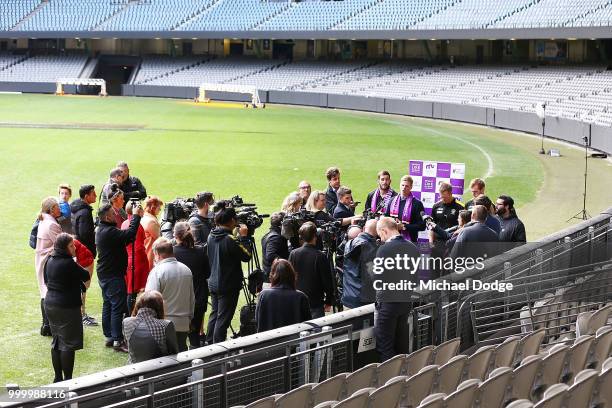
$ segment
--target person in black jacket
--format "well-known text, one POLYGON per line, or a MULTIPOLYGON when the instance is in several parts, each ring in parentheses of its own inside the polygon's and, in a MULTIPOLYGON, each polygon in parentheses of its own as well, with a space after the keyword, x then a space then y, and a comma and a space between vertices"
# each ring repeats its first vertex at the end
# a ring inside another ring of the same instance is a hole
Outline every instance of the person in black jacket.
POLYGON ((337 192, 341 185, 340 180, 340 170, 336 167, 331 167, 326 170, 326 176, 328 183, 328 188, 326 192, 326 202, 325 207, 328 214, 332 215, 338 202, 337 192))
POLYGON ((76 255, 76 251, 72 236, 62 232, 56 239, 53 252, 48 259, 44 268, 44 280, 48 290, 44 302, 52 333, 51 354, 55 375, 54 382, 71 379, 74 367, 75 351, 83 348, 83 329, 81 317, 81 291, 85 288, 84 283, 90 279, 89 272, 77 264, 73 259, 76 255))
POLYGON ((303 322, 311 319, 311 315, 310 308, 307 296, 302 292, 296 289, 296 273, 289 261, 282 259, 277 259, 273 262, 270 274, 271 288, 265 289, 260 293, 256 310, 257 331, 261 332, 303 322))
POLYGON ((338 201, 333 213, 333 219, 339 219, 352 218, 355 214, 353 198, 351 189, 345 186, 341 186, 337 191, 338 201))
POLYGON ((131 199, 135 198, 139 200, 144 200, 147 196, 146 189, 142 183, 138 178, 134 176, 130 176, 128 164, 122 161, 117 164, 117 168, 121 169, 123 173, 123 181, 120 186, 120 188, 124 193, 125 198, 125 202, 127 202, 131 199))
POLYGON ((73 201, 70 206, 71 210, 71 220, 75 237, 88 248, 94 257, 96 257, 95 232, 95 226, 93 216, 93 209, 90 205, 96 202, 97 197, 94 185, 82 185, 79 190, 79 194, 80 198, 73 201))
POLYGON ((132 210, 133 217, 127 230, 117 229, 112 204, 105 204, 100 207, 98 214, 100 221, 96 234, 96 245, 98 252, 97 274, 102 293, 103 302, 102 317, 102 324, 103 332, 106 338, 106 347, 113 347, 118 351, 127 352, 127 347, 123 341, 122 328, 122 315, 127 309, 127 292, 125 277, 128 261, 126 245, 135 239, 143 212, 142 206, 134 206, 132 210))
MULTIPOLYGON (((407 321, 412 309, 413 293, 407 290, 399 291, 383 290, 375 285, 376 293, 376 309, 374 327, 376 342, 376 349, 379 353, 382 362, 398 354, 408 352, 408 345, 409 331, 407 321)), ((388 217, 381 217, 377 223, 377 233, 384 244, 378 248, 374 262, 374 268, 376 264, 384 266, 382 271, 372 270, 377 274, 372 278, 380 280, 384 283, 396 283, 407 280, 417 284, 419 279, 416 271, 405 269, 405 265, 387 265, 387 260, 399 257, 410 259, 419 258, 420 254, 415 244, 404 238, 398 229, 398 224, 392 219, 388 217)), ((410 265, 410 260, 406 263, 410 265)))
POLYGON ((207 308, 209 292, 207 279, 210 277, 210 268, 206 246, 196 245, 194 239, 190 226, 187 222, 177 222, 174 227, 174 235, 176 244, 174 247, 174 255, 177 260, 185 265, 191 270, 193 277, 193 285, 195 297, 195 301, 193 317, 190 324, 190 329, 188 337, 192 348, 196 348, 202 345, 201 337, 203 318, 207 308))
POLYGON ((214 197, 212 192, 201 192, 196 195, 194 202, 197 208, 197 212, 193 213, 188 220, 194 240, 196 245, 206 245, 208 237, 214 225, 213 218, 214 214, 210 211, 210 207, 214 202, 214 197))
POLYGON ((517 217, 514 205, 514 201, 512 197, 505 195, 500 195, 496 202, 496 212, 501 224, 501 230, 499 237, 500 242, 522 243, 526 243, 526 233, 524 223, 517 217))
MULTIPOLYGON (((92 213, 93 209, 90 205, 96 202, 97 197, 94 185, 82 185, 79 190, 79 199, 74 200, 70 205, 71 213, 71 221, 74 235, 92 254, 94 258, 96 257, 95 232, 95 225, 92 213)), ((82 295, 82 303, 83 323, 87 325, 98 325, 95 319, 86 313, 86 290, 82 295)), ((86 285, 88 290, 93 274, 93 264, 90 269, 90 279, 86 285)))
POLYGON ((471 225, 464 227, 458 235, 450 254, 450 258, 484 258, 485 256, 489 258, 496 255, 500 252, 498 243, 499 239, 496 232, 486 225, 486 220, 488 215, 488 211, 483 205, 476 205, 472 208, 471 221, 471 225))
POLYGON ((330 263, 326 255, 321 251, 316 248, 317 237, 316 234, 317 230, 316 225, 312 222, 306 222, 300 227, 299 232, 300 239, 304 242, 303 246, 297 249, 293 250, 289 256, 289 260, 297 273, 297 283, 296 287, 307 295, 309 300, 312 318, 318 318, 324 316, 326 309, 329 310, 334 302, 332 274, 330 263))
POLYGON ((419 231, 424 231, 426 226, 421 214, 425 210, 422 202, 414 197, 411 192, 413 181, 412 177, 406 175, 401 178, 400 185, 400 193, 392 199, 385 210, 385 215, 395 218, 404 223, 401 232, 402 236, 406 239, 416 243, 419 231))
POLYGON ((277 259, 288 259, 289 255, 288 241, 281 234, 281 227, 285 214, 282 212, 276 212, 270 215, 270 230, 261 238, 262 256, 263 260, 262 264, 266 282, 269 280, 269 276, 273 262, 277 259))
POLYGON ((248 229, 246 225, 240 224, 238 231, 239 237, 232 236, 232 232, 237 225, 235 208, 226 208, 227 204, 219 201, 215 217, 216 228, 212 230, 208 238, 207 249, 211 270, 211 274, 208 282, 211 298, 212 308, 209 317, 206 337, 208 345, 226 340, 227 330, 233 317, 237 304, 239 295, 242 288, 244 275, 242 269, 241 262, 248 262, 252 256, 250 248, 251 243, 248 234, 248 229))

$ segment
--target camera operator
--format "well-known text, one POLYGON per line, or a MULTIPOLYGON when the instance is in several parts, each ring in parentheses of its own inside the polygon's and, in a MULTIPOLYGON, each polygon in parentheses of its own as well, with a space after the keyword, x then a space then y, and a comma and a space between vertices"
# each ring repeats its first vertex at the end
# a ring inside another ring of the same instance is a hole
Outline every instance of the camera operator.
POLYGON ((210 210, 210 206, 214 204, 214 197, 212 192, 201 192, 196 195, 194 202, 197 208, 197 212, 193 213, 188 220, 192 234, 195 240, 195 245, 205 245, 209 235, 214 225, 213 218, 214 216, 210 210))
POLYGON ((398 194, 390 187, 391 183, 391 178, 390 173, 386 170, 381 170, 378 174, 378 188, 368 194, 365 203, 365 209, 369 210, 373 213, 377 213, 387 207, 390 200, 398 194))
POLYGON ((312 222, 306 222, 299 228, 299 236, 304 243, 303 246, 292 251, 289 256, 289 261, 293 266, 298 276, 296 288, 308 295, 311 313, 313 319, 323 317, 326 311, 330 310, 331 306, 334 302, 332 273, 329 260, 325 254, 316 248, 317 238, 317 226, 312 222))
POLYGON ((326 192, 326 201, 325 208, 328 214, 333 214, 336 206, 338 202, 337 192, 341 185, 340 178, 340 170, 336 167, 331 167, 326 170, 326 176, 328 183, 328 188, 326 192))
POLYGON ((421 214, 424 210, 422 202, 414 197, 411 192, 413 181, 412 177, 405 175, 400 179, 400 193, 391 200, 385 211, 385 215, 396 219, 403 223, 400 227, 402 236, 406 239, 416 243, 419 231, 425 230, 425 223, 422 218, 421 214))
POLYGON ((496 202, 496 212, 501 224, 501 231, 499 235, 500 241, 504 242, 521 243, 526 243, 526 236, 525 227, 522 221, 517 217, 514 205, 514 201, 512 197, 505 195, 500 195, 496 202))
POLYGON ((261 242, 263 261, 263 272, 265 277, 265 281, 268 282, 272 264, 277 259, 288 259, 289 253, 288 242, 281 234, 281 227, 285 214, 282 212, 274 212, 270 218, 270 230, 262 237, 261 242))
POLYGON ((366 222, 363 232, 356 226, 349 228, 348 235, 349 240, 345 246, 343 270, 343 291, 341 300, 345 310, 359 307, 374 301, 374 297, 372 291, 372 286, 367 269, 369 263, 372 263, 378 249, 376 227, 377 223, 377 219, 371 219, 366 222), (357 236, 353 236, 354 231, 359 232, 357 236))
POLYGON ((237 304, 239 295, 243 285, 243 274, 241 262, 248 262, 252 256, 248 234, 248 226, 240 224, 238 230, 239 237, 235 237, 232 233, 237 226, 236 212, 234 208, 228 207, 228 203, 222 201, 217 204, 217 210, 215 214, 215 221, 216 227, 210 233, 207 243, 207 249, 211 270, 209 284, 212 306, 207 329, 207 343, 211 344, 226 341, 227 331, 233 317, 237 304))

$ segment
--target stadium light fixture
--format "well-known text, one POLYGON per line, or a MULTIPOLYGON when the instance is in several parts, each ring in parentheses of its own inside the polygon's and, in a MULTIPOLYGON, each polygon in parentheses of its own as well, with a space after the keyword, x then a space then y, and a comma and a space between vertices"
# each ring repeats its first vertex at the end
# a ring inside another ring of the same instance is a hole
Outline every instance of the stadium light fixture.
POLYGON ((536 114, 541 120, 542 129, 541 138, 541 148, 539 152, 541 154, 545 154, 544 143, 545 124, 546 108, 546 103, 544 102, 540 102, 536 104, 536 114))

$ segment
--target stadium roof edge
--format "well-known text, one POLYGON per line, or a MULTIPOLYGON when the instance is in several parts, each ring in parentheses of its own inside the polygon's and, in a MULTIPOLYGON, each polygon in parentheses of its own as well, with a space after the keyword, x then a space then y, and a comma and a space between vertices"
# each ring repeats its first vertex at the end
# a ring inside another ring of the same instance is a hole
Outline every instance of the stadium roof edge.
POLYGON ((169 31, 0 31, 0 38, 81 38, 108 39, 112 38, 131 39, 161 38, 166 39, 191 39, 195 38, 208 39, 240 38, 247 39, 318 39, 351 40, 369 40, 373 39, 388 40, 429 40, 433 38, 449 40, 467 40, 478 39, 482 40, 503 39, 571 39, 612 38, 612 27, 566 27, 494 29, 460 29, 438 30, 382 30, 344 31, 338 30, 316 31, 169 31))

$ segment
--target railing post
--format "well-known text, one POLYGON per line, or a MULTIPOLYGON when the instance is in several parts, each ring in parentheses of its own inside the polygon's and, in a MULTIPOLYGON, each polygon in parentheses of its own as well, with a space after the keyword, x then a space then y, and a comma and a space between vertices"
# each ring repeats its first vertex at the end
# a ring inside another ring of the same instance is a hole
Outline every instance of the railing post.
POLYGON ((595 230, 594 226, 589 226, 591 227, 588 227, 589 253, 589 262, 587 263, 593 263, 594 261, 594 248, 595 242, 594 244, 595 234, 595 230))
MULTIPOLYGON (((298 384, 305 384, 310 382, 310 355, 307 351, 301 359, 300 364, 302 365, 302 369, 298 371, 300 374, 298 380, 298 384)), ((300 343, 299 350, 306 351, 309 349, 309 342, 304 341, 300 343)), ((307 337, 310 333, 307 331, 303 331, 298 335, 302 338, 307 337)))
MULTIPOLYGON (((512 274, 512 263, 509 261, 505 261, 503 267, 503 272, 504 280, 507 281, 511 278, 512 274)), ((508 306, 510 294, 510 291, 506 291, 504 295, 504 319, 508 319, 508 312, 509 314, 508 306)), ((539 249, 535 251, 537 252, 539 249)))
MULTIPOLYGON (((204 384, 200 383, 193 388, 192 394, 193 408, 201 407, 204 406, 204 384)), ((204 379, 204 371, 202 368, 193 371, 190 377, 189 382, 195 382, 204 379)), ((191 363, 192 368, 203 364, 203 359, 194 359, 191 363)))
POLYGON ((285 392, 287 392, 291 390, 291 347, 286 345, 285 350, 285 361, 283 365, 285 371, 284 380, 284 388, 285 392))
POLYGON ((606 242, 607 254, 606 259, 612 259, 612 217, 610 217, 608 227, 607 226, 606 242))
MULTIPOLYGON (((331 368, 333 357, 332 347, 331 346, 321 351, 326 354, 326 377, 325 379, 331 378, 331 368)), ((327 332, 333 328, 330 326, 324 326, 322 329, 323 332, 327 332)), ((329 343, 332 341, 329 341, 325 340, 325 343, 329 343)))
MULTIPOLYGON (((66 393, 66 400, 69 401, 75 398, 79 395, 75 392, 73 391, 66 393)), ((71 408, 78 408, 78 402, 70 402, 64 407, 71 408)))
POLYGON ((152 381, 147 384, 147 392, 148 396, 147 401, 147 408, 154 408, 154 395, 155 391, 154 384, 152 381))

